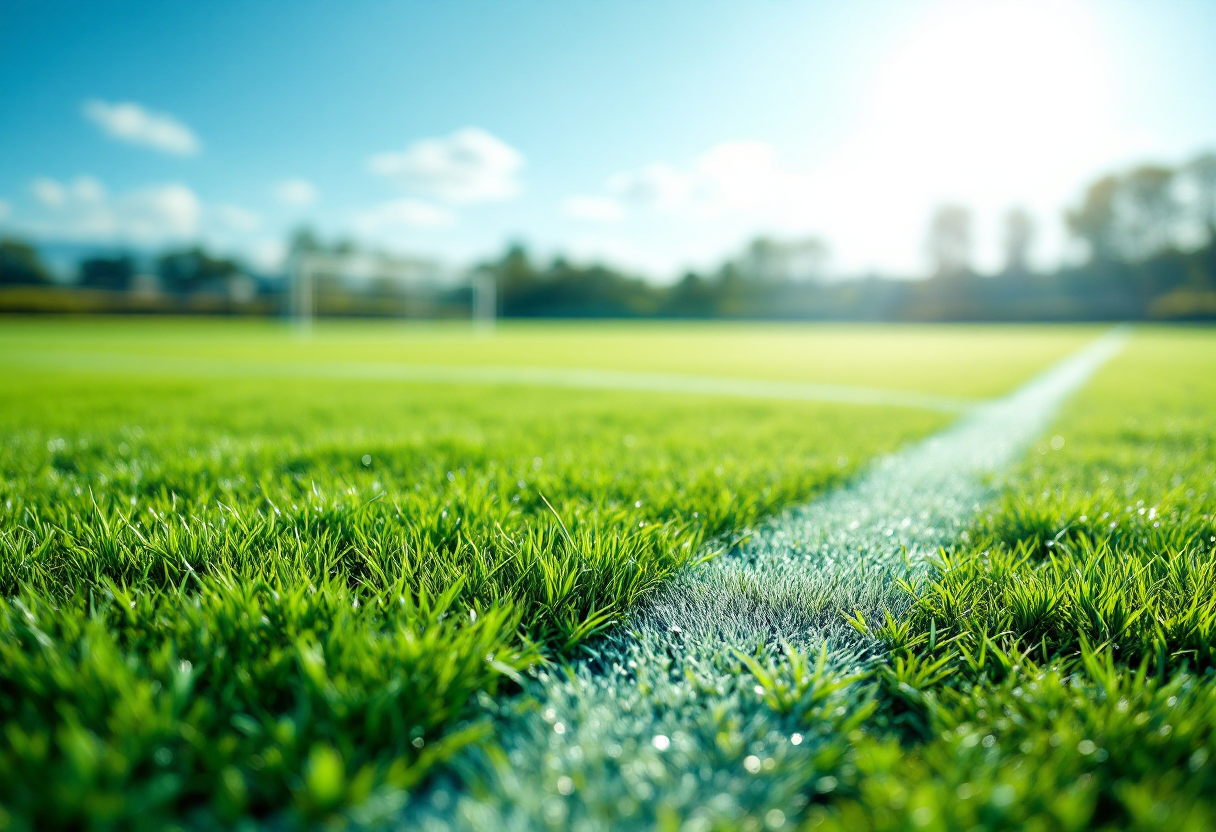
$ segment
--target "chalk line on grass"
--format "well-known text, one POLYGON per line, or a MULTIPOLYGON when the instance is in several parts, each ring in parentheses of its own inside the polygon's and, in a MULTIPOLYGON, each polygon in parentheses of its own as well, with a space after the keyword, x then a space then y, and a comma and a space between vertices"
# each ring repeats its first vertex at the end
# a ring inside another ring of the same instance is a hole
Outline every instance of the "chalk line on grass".
POLYGON ((379 362, 232 359, 57 351, 17 352, 3 357, 12 364, 87 372, 231 378, 286 378, 492 386, 535 386, 580 389, 722 396, 753 399, 806 401, 885 406, 899 406, 955 413, 976 405, 975 400, 936 394, 860 386, 668 373, 622 371, 601 369, 518 366, 416 364, 379 362))
POLYGON ((798 738, 749 686, 750 676, 735 672, 732 648, 776 656, 783 642, 805 649, 826 646, 835 667, 862 665, 876 656, 876 645, 844 623, 841 611, 861 610, 869 621, 888 609, 898 616, 907 606, 894 583, 956 537, 1000 488, 994 477, 1015 462, 1048 425, 1058 406, 1123 346, 1126 334, 1118 330, 1108 333, 1006 397, 973 410, 946 431, 875 463, 855 482, 774 519, 737 551, 688 570, 639 608, 619 631, 602 641, 595 657, 541 676, 526 696, 497 707, 501 752, 459 761, 467 788, 441 783, 406 808, 404 825, 424 829, 560 829, 591 830, 653 828, 665 817, 672 829, 708 829, 741 816, 794 821, 815 785, 804 780, 816 748, 798 738))

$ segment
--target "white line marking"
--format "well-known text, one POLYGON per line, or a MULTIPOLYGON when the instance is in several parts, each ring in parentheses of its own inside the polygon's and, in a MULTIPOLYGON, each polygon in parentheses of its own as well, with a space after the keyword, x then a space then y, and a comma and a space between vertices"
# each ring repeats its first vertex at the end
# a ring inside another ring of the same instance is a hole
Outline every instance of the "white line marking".
POLYGON ((320 362, 223 359, 50 351, 11 353, 6 359, 13 364, 90 372, 208 377, 289 378, 488 386, 503 385, 704 395, 767 400, 789 400, 916 408, 952 413, 962 412, 977 404, 976 400, 934 394, 859 386, 679 374, 554 367, 412 364, 381 362, 320 362))

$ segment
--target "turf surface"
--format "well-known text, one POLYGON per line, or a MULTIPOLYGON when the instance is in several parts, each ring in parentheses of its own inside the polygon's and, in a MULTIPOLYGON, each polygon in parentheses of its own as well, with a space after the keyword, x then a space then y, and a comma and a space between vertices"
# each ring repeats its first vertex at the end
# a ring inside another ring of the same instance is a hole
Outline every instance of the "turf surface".
MULTIPOLYGON (((30 367, 21 354, 90 355, 580 367, 867 385, 969 398, 1000 394, 1093 337, 1094 331, 1063 329, 633 326, 504 328, 490 340, 454 328, 324 327, 306 342, 261 325, 106 321, 89 323, 6 322, 0 333, 0 595, 0 824, 15 828, 370 824, 395 816, 407 794, 465 750, 486 743, 487 707, 510 700, 518 673, 574 654, 690 560, 726 545, 767 515, 839 483, 867 459, 947 424, 943 413, 915 409, 538 388, 434 387, 335 379, 182 377, 30 367)), ((797 662, 738 672, 740 690, 765 689, 755 706, 794 715, 834 761, 796 816, 739 816, 739 828, 821 822, 892 828, 1017 822, 1011 806, 1055 829, 1162 816, 1161 804, 1204 820, 1203 783, 1180 772, 1210 770, 1210 701, 1173 690, 1209 691, 1202 664, 1175 638, 1149 661, 1166 676, 1138 683, 1123 672, 1156 636, 1144 631, 1082 677, 1074 617, 1022 632, 974 615, 935 620, 931 594, 952 580, 953 560, 916 592, 914 613, 889 634, 891 665, 840 686, 797 662), (1011 697, 1018 672, 1071 692, 1080 684, 1154 685, 1148 701, 1185 701, 1191 728, 1161 735, 1193 755, 1106 776, 1082 742, 1049 789, 1031 793, 1024 772, 1058 732, 1035 722, 1017 745, 969 744, 981 696, 1011 697), (974 669, 953 652, 995 626, 1003 638, 974 669)), ((1058 593, 1042 557, 1108 545, 1172 567, 1211 517, 1211 382, 1214 344, 1208 333, 1146 334, 1064 418, 1065 450, 1038 455, 1006 505, 951 557, 975 572, 998 547, 1058 593), (1149 529, 1169 513, 1190 543, 1161 549, 1149 529), (1092 504, 1144 538, 1093 535, 1092 504)), ((1184 618, 1189 585, 1156 604, 1184 618)))
POLYGON ((924 581, 908 588, 915 603, 906 619, 878 628, 892 653, 873 681, 880 709, 873 738, 854 745, 852 794, 808 815, 808 827, 839 829, 1211 829, 1216 823, 1216 418, 1216 340, 1210 331, 1145 331, 1079 396, 1029 458, 1002 505, 985 517, 924 581))
POLYGON ((102 319, 62 323, 13 320, 0 329, 0 355, 85 356, 113 355, 271 362, 348 362, 353 368, 367 362, 464 367, 549 367, 687 374, 875 387, 983 399, 1003 394, 1098 335, 1100 328, 1047 326, 899 326, 661 323, 513 323, 500 326, 493 338, 471 336, 466 324, 327 324, 317 327, 309 339, 297 338, 281 324, 260 322, 120 321, 102 319))

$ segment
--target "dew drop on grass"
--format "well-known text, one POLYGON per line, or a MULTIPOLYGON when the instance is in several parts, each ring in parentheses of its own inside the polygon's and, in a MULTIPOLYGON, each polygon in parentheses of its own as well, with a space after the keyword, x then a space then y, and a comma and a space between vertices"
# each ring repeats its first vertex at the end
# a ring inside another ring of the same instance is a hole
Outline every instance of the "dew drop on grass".
POLYGON ((670 740, 667 736, 659 734, 653 737, 652 740, 652 744, 658 751, 666 751, 670 746, 670 740))
POLYGON ((372 462, 372 458, 370 454, 364 454, 361 459, 362 464, 365 466, 370 466, 372 462))

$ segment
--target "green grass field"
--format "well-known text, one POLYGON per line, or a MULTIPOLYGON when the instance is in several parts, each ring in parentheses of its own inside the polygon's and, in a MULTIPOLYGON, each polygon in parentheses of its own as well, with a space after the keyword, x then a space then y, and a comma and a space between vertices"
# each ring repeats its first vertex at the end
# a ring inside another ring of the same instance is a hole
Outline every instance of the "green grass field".
MULTIPOLYGON (((309 828, 376 825, 472 748, 494 744, 486 703, 518 697, 528 673, 573 659, 676 571, 731 546, 761 520, 845 481, 871 459, 950 424, 941 409, 517 383, 438 384, 366 377, 367 367, 562 368, 859 386, 976 401, 1004 394, 1099 334, 1096 328, 520 324, 484 337, 456 325, 323 325, 307 339, 271 323, 155 321, 5 321, 0 328, 0 746, 0 828, 309 828)), ((1213 819, 1216 689, 1212 682, 1216 337, 1205 331, 1144 331, 1069 407, 1052 433, 1011 483, 1008 496, 919 584, 907 619, 866 625, 889 645, 890 658, 849 683, 841 701, 875 711, 833 738, 843 761, 839 788, 813 793, 778 824, 856 828, 1205 828, 1213 819)), ((830 733, 842 717, 789 700, 817 695, 810 670, 792 662, 765 678, 775 706, 805 714, 830 733)), ((737 828, 757 828, 775 818, 738 817, 737 828)))
POLYGON ((1210 331, 1144 332, 1079 395, 1028 459, 1000 506, 943 557, 929 579, 908 589, 916 601, 907 619, 877 628, 891 649, 891 659, 874 677, 883 721, 900 740, 866 741, 855 748, 857 771, 851 796, 814 813, 807 825, 836 829, 1210 829, 1216 826, 1216 446, 1216 339, 1210 331))

